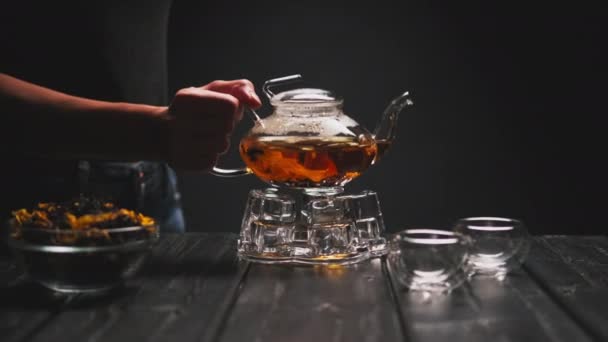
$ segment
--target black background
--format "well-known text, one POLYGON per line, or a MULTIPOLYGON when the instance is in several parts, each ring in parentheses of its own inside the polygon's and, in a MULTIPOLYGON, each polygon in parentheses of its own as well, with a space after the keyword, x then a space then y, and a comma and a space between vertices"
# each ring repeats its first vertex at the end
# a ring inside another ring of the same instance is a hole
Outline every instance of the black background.
MULTIPOLYGON (((416 105, 400 117, 398 140, 383 161, 347 187, 353 191, 367 188, 378 191, 389 232, 409 227, 445 227, 461 216, 496 215, 522 218, 533 233, 604 233, 606 155, 604 126, 599 117, 605 113, 606 84, 603 49, 606 44, 604 25, 606 17, 599 7, 578 2, 575 6, 553 2, 457 2, 370 1, 360 4, 352 2, 231 1, 210 3, 181 0, 174 3, 169 36, 169 75, 171 91, 217 79, 249 78, 259 87, 267 79, 301 72, 309 85, 333 90, 345 98, 345 112, 371 130, 390 99, 407 89, 411 91, 416 105)), ((200 174, 180 174, 181 187, 189 231, 238 231, 248 189, 265 186, 253 176, 236 179, 222 179, 200 174)), ((233 167, 239 163, 235 147, 223 163, 233 167)), ((244 121, 236 135, 241 136, 251 124, 244 121)), ((261 113, 270 113, 267 101, 261 113)))

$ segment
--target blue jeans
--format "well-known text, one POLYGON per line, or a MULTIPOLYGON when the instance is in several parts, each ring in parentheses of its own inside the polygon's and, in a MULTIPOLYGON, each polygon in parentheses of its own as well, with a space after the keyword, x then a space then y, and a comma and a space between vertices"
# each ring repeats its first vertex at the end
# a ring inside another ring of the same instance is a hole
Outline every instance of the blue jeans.
POLYGON ((81 192, 90 195, 107 199, 119 206, 136 210, 154 218, 159 223, 161 232, 185 232, 185 224, 180 202, 180 197, 177 185, 177 178, 174 171, 167 164, 148 162, 120 163, 114 162, 96 162, 80 161, 78 165, 79 185, 81 192))

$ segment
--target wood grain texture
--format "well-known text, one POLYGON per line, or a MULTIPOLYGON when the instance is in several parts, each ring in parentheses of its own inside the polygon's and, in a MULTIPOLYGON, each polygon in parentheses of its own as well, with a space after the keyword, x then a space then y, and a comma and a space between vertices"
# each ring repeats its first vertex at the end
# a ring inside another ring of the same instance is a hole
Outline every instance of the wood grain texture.
POLYGON ((130 282, 127 287, 106 297, 96 298, 85 296, 72 297, 69 303, 53 318, 52 323, 45 326, 33 336, 32 341, 178 341, 197 341, 205 334, 209 323, 215 315, 221 313, 225 295, 230 295, 231 286, 238 284, 243 265, 236 260, 236 236, 223 234, 166 235, 155 250, 146 267, 137 278, 130 282))
POLYGON ((532 280, 528 276, 522 269, 511 274, 502 282, 491 278, 475 277, 467 283, 448 294, 440 295, 431 295, 414 291, 409 291, 395 282, 395 276, 390 276, 399 303, 405 332, 409 340, 414 341, 515 341, 590 341, 589 336, 532 280))
POLYGON ((572 319, 576 321, 598 341, 608 341, 608 238, 601 236, 548 236, 536 238, 533 249, 526 263, 526 269, 564 309, 570 313, 572 319))
POLYGON ((9 254, 5 254, 0 257, 0 338, 3 342, 16 341, 23 341, 27 340, 45 326, 50 323, 55 315, 65 304, 65 298, 45 289, 26 280, 12 258, 9 254))
POLYGON ((376 259, 358 265, 337 267, 294 267, 290 266, 252 265, 243 288, 219 340, 223 342, 242 341, 289 341, 293 342, 328 341, 336 342, 373 341, 402 341, 402 336, 398 318, 382 272, 380 260, 376 259))
POLYGON ((406 290, 394 283, 384 261, 379 259, 348 267, 308 267, 272 266, 239 262, 236 256, 236 235, 216 234, 164 235, 142 272, 123 289, 102 297, 57 295, 23 279, 14 264, 6 258, 0 258, 0 341, 198 341, 202 342, 263 341, 451 341, 607 341, 608 334, 608 237, 549 236, 536 238, 524 268, 512 274, 503 282, 479 278, 445 296, 426 297, 406 290))

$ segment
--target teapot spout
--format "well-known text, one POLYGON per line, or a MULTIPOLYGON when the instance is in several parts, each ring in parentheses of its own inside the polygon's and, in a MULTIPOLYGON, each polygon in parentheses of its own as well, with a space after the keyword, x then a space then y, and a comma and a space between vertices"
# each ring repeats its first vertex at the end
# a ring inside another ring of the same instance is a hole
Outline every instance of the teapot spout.
POLYGON ((401 95, 393 99, 384 111, 381 120, 376 127, 373 133, 373 135, 378 147, 378 152, 376 158, 376 162, 386 152, 396 137, 397 124, 399 113, 407 107, 412 106, 413 102, 409 93, 406 91, 401 95))

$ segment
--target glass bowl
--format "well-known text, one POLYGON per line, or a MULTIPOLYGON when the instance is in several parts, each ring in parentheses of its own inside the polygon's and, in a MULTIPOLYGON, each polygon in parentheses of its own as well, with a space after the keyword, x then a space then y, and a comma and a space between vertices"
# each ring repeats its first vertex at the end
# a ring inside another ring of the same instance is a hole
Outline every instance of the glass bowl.
POLYGON ((472 242, 471 254, 469 260, 469 272, 473 275, 480 275, 494 277, 502 281, 508 273, 519 268, 527 256, 531 243, 531 238, 525 225, 519 220, 510 218, 494 217, 471 217, 458 220, 453 230, 469 237, 472 242))
POLYGON ((466 264, 468 257, 470 242, 465 236, 451 231, 432 229, 406 229, 393 235, 390 241, 387 260, 390 271, 395 278, 401 285, 410 290, 429 292, 449 292, 464 283, 467 279, 466 264))
POLYGON ((93 293, 106 291, 121 285, 140 269, 154 244, 159 240, 158 225, 102 229, 66 230, 39 228, 17 227, 13 222, 9 222, 10 234, 6 238, 7 244, 15 256, 18 263, 30 279, 52 290, 67 293, 93 293))

